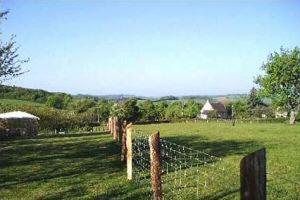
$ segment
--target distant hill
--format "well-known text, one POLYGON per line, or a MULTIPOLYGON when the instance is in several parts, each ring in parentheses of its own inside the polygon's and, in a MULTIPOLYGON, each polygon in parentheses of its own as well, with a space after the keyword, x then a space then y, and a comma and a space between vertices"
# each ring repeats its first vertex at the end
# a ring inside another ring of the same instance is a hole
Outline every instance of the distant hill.
POLYGON ((19 87, 10 86, 0 85, 0 98, 3 99, 15 99, 20 100, 37 102, 42 103, 46 102, 47 98, 52 95, 54 94, 44 90, 36 89, 31 89, 19 87))
POLYGON ((32 89, 20 87, 12 86, 0 85, 0 99, 12 99, 19 100, 30 101, 40 103, 44 103, 47 101, 48 97, 55 95, 69 95, 65 93, 53 92, 49 92, 44 90, 38 89, 32 89))
MULTIPOLYGON (((71 96, 75 99, 91 98, 97 100, 103 99, 107 100, 120 101, 132 98, 136 98, 136 99, 141 101, 146 100, 157 101, 155 102, 162 101, 173 101, 180 100, 184 101, 193 100, 204 103, 207 100, 218 101, 221 99, 227 98, 229 101, 244 100, 247 98, 247 94, 239 94, 217 95, 194 95, 178 96, 174 96, 152 97, 141 96, 129 95, 120 94, 112 95, 98 95, 80 94, 75 95, 71 95, 71 96)), ((32 89, 12 86, 0 85, 0 99, 8 99, 28 101, 40 103, 45 103, 50 96, 57 95, 70 95, 65 93, 54 92, 50 92, 45 90, 37 89, 32 89)))

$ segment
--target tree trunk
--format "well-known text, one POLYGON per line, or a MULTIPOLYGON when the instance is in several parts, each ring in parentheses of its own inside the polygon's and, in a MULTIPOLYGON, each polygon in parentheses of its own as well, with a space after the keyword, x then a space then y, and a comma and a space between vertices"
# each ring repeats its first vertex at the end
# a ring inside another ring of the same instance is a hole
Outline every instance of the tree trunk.
POLYGON ((297 113, 296 111, 291 111, 290 116, 290 123, 291 125, 295 125, 296 121, 296 117, 297 113))

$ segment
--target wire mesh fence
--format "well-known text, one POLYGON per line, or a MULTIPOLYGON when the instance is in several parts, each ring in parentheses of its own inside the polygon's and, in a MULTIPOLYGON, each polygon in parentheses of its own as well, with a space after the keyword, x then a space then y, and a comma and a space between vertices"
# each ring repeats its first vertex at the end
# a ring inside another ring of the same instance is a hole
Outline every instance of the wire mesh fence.
POLYGON ((152 195, 151 183, 150 168, 150 148, 149 144, 148 139, 146 136, 139 136, 135 137, 132 143, 132 147, 133 157, 132 156, 133 164, 133 179, 139 186, 139 187, 144 194, 146 198, 151 199, 152 195))
POLYGON ((219 197, 217 196, 224 198, 229 195, 232 200, 232 194, 237 193, 239 187, 237 181, 239 177, 238 171, 232 168, 233 166, 220 158, 208 154, 202 151, 198 151, 163 139, 161 139, 161 143, 163 183, 164 198, 169 199, 209 199, 219 197), (231 184, 219 184, 229 180, 231 177, 231 184))
MULTIPOLYGON (((233 199, 232 193, 237 196, 239 187, 238 183, 239 177, 238 170, 234 169, 231 165, 224 160, 201 151, 198 151, 185 146, 174 143, 164 139, 160 139, 161 163, 162 182, 163 194, 163 199, 206 199, 219 197, 233 199), (222 184, 224 181, 231 182, 231 184, 222 184)), ((148 137, 137 133, 132 144, 133 154, 133 178, 138 184, 144 192, 147 198, 151 199, 152 195, 150 169, 150 155, 148 137)))
MULTIPOLYGON (((211 155, 206 152, 193 149, 187 146, 181 145, 172 141, 172 139, 158 139, 159 143, 151 144, 151 150, 150 152, 149 135, 133 129, 127 125, 126 129, 122 129, 126 136, 126 141, 130 141, 130 149, 127 143, 121 142, 127 146, 132 152, 127 151, 127 164, 128 179, 133 175, 133 179, 138 185, 140 190, 143 194, 143 199, 152 199, 154 195, 151 181, 155 180, 151 175, 160 173, 152 173, 151 170, 153 166, 153 146, 159 147, 160 157, 160 170, 155 170, 161 172, 163 199, 220 199, 240 199, 240 195, 248 193, 242 190, 243 186, 250 190, 250 194, 256 194, 261 190, 266 191, 266 187, 263 184, 255 186, 254 189, 244 185, 241 182, 241 178, 246 176, 242 172, 240 156, 238 155, 232 156, 232 155, 222 158, 211 155), (134 136, 132 141, 131 133, 134 136)), ((265 184, 267 176, 267 195, 269 199, 300 199, 300 189, 299 174, 291 173, 285 175, 281 171, 275 174, 271 173, 266 173, 266 170, 260 170, 261 174, 267 175, 262 180, 265 184)), ((258 164, 249 163, 246 165, 255 171, 258 164)), ((241 159, 253 157, 258 155, 256 151, 241 159)), ((249 174, 247 170, 242 171, 245 173, 248 179, 257 174, 249 174)), ((266 167, 265 156, 265 148, 258 151, 264 150, 264 161, 260 166, 266 167)), ((109 125, 111 132, 117 132, 115 128, 112 129, 109 125)))

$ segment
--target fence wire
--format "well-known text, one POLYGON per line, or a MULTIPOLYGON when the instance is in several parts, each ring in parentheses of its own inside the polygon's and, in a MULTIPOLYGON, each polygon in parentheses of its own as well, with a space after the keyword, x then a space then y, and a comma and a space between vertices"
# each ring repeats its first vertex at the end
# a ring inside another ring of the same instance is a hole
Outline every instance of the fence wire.
POLYGON ((239 187, 237 180, 239 180, 238 172, 231 165, 220 158, 208 154, 202 151, 198 151, 163 139, 161 139, 162 169, 163 190, 165 199, 201 199, 226 198, 230 199, 235 198, 232 196, 237 194, 239 187))
POLYGON ((137 182, 138 185, 144 195, 145 199, 151 199, 152 197, 151 181, 150 170, 150 148, 148 140, 148 138, 144 136, 138 136, 133 140, 132 144, 133 160, 133 178, 135 182, 137 182))
MULTIPOLYGON (((239 172, 229 163, 217 157, 208 154, 202 151, 198 151, 185 146, 179 145, 164 139, 160 139, 161 155, 162 186, 164 199, 212 199, 216 198, 233 199, 237 196, 239 188, 239 172)), ((150 148, 147 135, 146 136, 137 133, 133 142, 133 177, 145 194, 145 198, 151 199, 153 195, 152 195, 150 171, 150 148)))

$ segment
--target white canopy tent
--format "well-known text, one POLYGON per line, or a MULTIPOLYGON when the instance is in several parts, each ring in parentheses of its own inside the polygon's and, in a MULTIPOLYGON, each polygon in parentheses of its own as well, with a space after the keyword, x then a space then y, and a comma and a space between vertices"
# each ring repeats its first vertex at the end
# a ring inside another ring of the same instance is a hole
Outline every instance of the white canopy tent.
POLYGON ((0 119, 34 119, 39 120, 39 117, 37 117, 31 114, 25 112, 19 111, 14 111, 12 112, 4 113, 0 114, 0 119))

